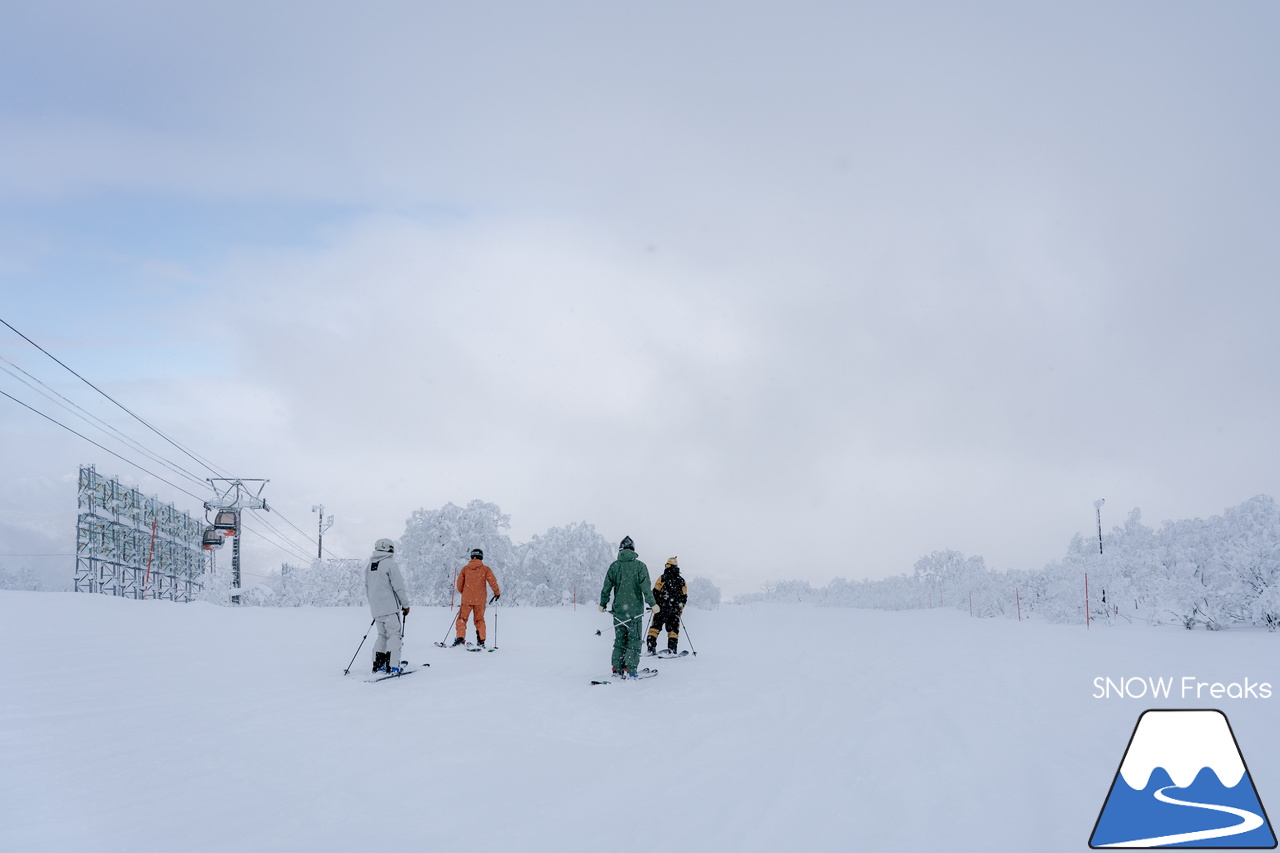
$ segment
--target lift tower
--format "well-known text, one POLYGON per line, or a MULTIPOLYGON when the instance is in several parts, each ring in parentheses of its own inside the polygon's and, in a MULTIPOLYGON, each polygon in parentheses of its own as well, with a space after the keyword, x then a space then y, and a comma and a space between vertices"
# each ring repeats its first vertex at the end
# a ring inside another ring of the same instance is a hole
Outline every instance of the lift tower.
MULTIPOLYGON (((232 569, 232 588, 239 589, 241 585, 240 548, 241 514, 244 509, 269 511, 269 507, 261 495, 268 479, 211 478, 207 480, 219 497, 204 503, 206 511, 215 512, 212 526, 227 536, 233 536, 232 569), (251 491, 250 483, 258 483, 256 492, 251 491)), ((232 595, 231 604, 240 604, 240 595, 232 595)))

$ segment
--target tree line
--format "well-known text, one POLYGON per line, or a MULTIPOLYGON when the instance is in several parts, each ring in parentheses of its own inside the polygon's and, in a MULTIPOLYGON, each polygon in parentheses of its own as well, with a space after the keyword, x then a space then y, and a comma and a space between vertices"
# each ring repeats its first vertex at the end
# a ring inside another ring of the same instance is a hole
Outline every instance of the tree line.
MULTIPOLYGON (((616 557, 617 548, 586 521, 553 528, 522 543, 513 543, 509 535, 510 519, 496 504, 474 499, 464 507, 449 503, 438 509, 420 509, 412 513, 397 544, 397 555, 412 603, 422 605, 449 605, 456 571, 468 561, 471 548, 483 549, 485 563, 494 568, 502 588, 502 602, 518 606, 562 606, 577 603, 593 604, 598 598, 606 569, 616 557)), ((238 592, 242 603, 282 606, 351 606, 365 604, 364 560, 325 559, 303 566, 283 565, 281 573, 238 592)), ((687 579, 691 606, 708 609, 719 606, 721 590, 706 578, 687 579)), ((221 568, 206 579, 204 599, 224 603, 230 586, 230 571, 221 568)), ((655 581, 661 567, 651 567, 651 574, 655 581)))
POLYGON ((1037 570, 988 570, 982 557, 949 550, 932 552, 916 561, 913 573, 877 580, 847 580, 839 577, 819 588, 801 580, 768 583, 762 592, 737 596, 734 601, 799 601, 839 606, 900 610, 943 606, 969 611, 975 616, 1038 618, 1055 622, 1135 622, 1213 628, 1259 625, 1273 629, 1280 625, 1280 508, 1272 497, 1259 495, 1208 519, 1166 521, 1157 529, 1143 524, 1140 509, 1133 509, 1124 523, 1103 537, 1101 551, 1097 538, 1076 534, 1062 559, 1037 570))

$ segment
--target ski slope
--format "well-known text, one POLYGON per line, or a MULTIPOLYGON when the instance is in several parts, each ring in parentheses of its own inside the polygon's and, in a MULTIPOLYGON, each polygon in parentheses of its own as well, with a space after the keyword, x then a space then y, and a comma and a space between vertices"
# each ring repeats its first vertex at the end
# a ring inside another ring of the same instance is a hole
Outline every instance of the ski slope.
POLYGON ((450 611, 415 606, 406 627, 406 658, 432 666, 406 679, 366 684, 370 647, 362 649, 351 676, 341 674, 370 622, 365 609, 221 608, 60 593, 0 592, 0 850, 135 853, 183 851, 360 851, 387 845, 409 851, 588 851, 656 848, 686 851, 1047 851, 1084 849, 1140 711, 1150 707, 1218 707, 1227 713, 1264 804, 1280 802, 1280 747, 1274 699, 1191 701, 1092 698, 1098 676, 1194 676, 1202 680, 1279 680, 1276 634, 1069 626, 970 618, 951 609, 897 613, 793 605, 730 606, 685 614, 697 657, 653 663, 662 676, 638 683, 588 684, 609 673, 610 618, 591 609, 493 608, 499 652, 475 654, 433 646, 449 632, 450 611))

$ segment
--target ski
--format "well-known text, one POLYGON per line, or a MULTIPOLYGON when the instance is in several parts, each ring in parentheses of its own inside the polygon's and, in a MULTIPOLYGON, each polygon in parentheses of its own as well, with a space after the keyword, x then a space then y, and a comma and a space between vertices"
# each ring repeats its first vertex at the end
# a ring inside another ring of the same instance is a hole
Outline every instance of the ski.
MULTIPOLYGON (((466 651, 496 651, 498 647, 479 647, 472 643, 469 642, 465 644, 466 651)), ((442 642, 435 642, 434 645, 441 648, 454 648, 454 644, 442 642)))
POLYGON ((374 683, 390 679, 402 677, 417 671, 415 667, 414 669, 407 669, 403 670, 399 673, 390 674, 386 674, 370 679, 366 679, 366 683, 374 683))
POLYGON ((652 656, 662 659, 674 659, 689 656, 690 652, 688 650, 684 650, 674 653, 663 650, 658 652, 652 656))
MULTIPOLYGON (((633 675, 624 679, 620 678, 619 681, 627 681, 639 679, 655 677, 659 674, 658 670, 646 667, 641 669, 633 675)), ((610 680, 592 680, 591 685, 609 684, 614 683, 610 680)))

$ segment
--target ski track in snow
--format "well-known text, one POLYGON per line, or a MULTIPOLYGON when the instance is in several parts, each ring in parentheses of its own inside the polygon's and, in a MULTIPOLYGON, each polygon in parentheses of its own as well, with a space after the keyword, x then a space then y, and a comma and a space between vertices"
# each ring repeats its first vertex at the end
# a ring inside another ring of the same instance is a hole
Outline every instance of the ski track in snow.
POLYGON ((1166 795, 1165 791, 1178 788, 1176 786, 1168 786, 1154 791, 1154 797, 1161 802, 1175 805, 1209 810, 1231 814, 1242 819, 1240 824, 1228 827, 1203 830, 1110 844, 1099 846, 1119 848, 1146 848, 1171 845, 1227 837, 1252 831, 1263 825, 1264 820, 1261 816, 1247 810, 1223 805, 1198 803, 1178 800, 1166 795))
MULTIPOLYGON (((952 609, 895 613, 797 605, 724 606, 715 612, 688 610, 682 648, 692 639, 699 656, 657 666, 663 677, 601 689, 588 681, 609 676, 610 620, 591 609, 501 608, 498 653, 468 654, 433 647, 454 616, 447 608, 413 607, 403 657, 430 665, 409 678, 366 684, 371 650, 366 643, 347 677, 341 676, 370 620, 362 608, 235 609, 71 594, 0 591, 0 850, 27 853, 353 852, 384 844, 415 851, 595 853, 606 846, 754 853, 758 851, 1052 851, 1084 849, 1138 716, 1149 702, 1090 698, 1097 675, 1193 675, 1203 680, 1272 680, 1277 637, 1267 634, 1070 626, 971 618, 952 609)), ((1225 703, 1261 797, 1280 789, 1280 741, 1271 700, 1225 703)))

